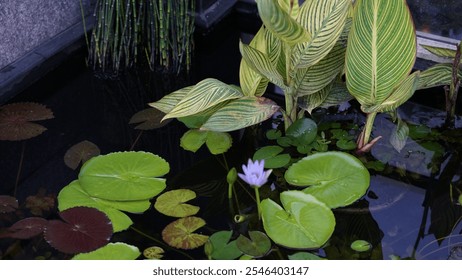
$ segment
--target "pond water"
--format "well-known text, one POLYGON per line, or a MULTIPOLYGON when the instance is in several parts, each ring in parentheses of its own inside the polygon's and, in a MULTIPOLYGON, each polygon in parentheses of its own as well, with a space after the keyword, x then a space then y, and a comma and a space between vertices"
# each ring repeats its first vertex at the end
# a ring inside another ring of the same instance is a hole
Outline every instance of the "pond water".
MULTIPOLYGON (((197 202, 201 207, 200 215, 208 222, 203 232, 209 234, 217 230, 239 229, 227 214, 226 164, 238 168, 251 157, 255 148, 255 135, 262 137, 266 126, 233 134, 235 142, 232 149, 223 156, 212 156, 202 148, 196 154, 179 149, 179 139, 186 130, 183 124, 174 121, 162 128, 146 131, 138 130, 128 123, 133 114, 147 107, 147 103, 158 99, 165 94, 208 77, 213 77, 228 83, 237 83, 239 62, 238 40, 241 32, 252 32, 256 23, 248 24, 248 19, 233 15, 207 33, 198 32, 196 40, 196 55, 192 74, 171 78, 143 73, 126 73, 117 80, 105 80, 97 77, 85 67, 85 50, 79 51, 62 66, 15 98, 12 102, 37 102, 45 105, 53 111, 55 118, 40 123, 49 129, 40 136, 20 142, 0 141, 0 168, 1 172, 0 195, 15 195, 23 207, 28 197, 39 194, 52 197, 62 188, 77 178, 78 170, 72 170, 64 164, 64 155, 71 146, 85 140, 91 141, 99 147, 102 154, 118 151, 135 150, 153 152, 170 162, 171 170, 167 176, 169 188, 189 187, 199 194, 197 202)), ((462 211, 456 200, 462 191, 461 129, 446 131, 438 129, 441 124, 442 111, 408 102, 400 110, 401 117, 409 122, 411 134, 399 153, 385 136, 363 160, 368 163, 372 177, 368 193, 352 206, 335 210, 337 221, 336 231, 326 246, 316 253, 331 259, 380 259, 403 258, 432 259, 462 259, 462 211), (368 253, 358 253, 350 249, 350 244, 357 239, 367 240, 374 247, 368 253)), ((135 245, 142 249, 156 244, 153 240, 144 238, 146 234, 161 240, 160 232, 169 221, 149 209, 143 215, 132 215, 135 225, 133 229, 114 235, 113 239, 135 245)), ((38 237, 32 240, 18 241, 0 238, 0 257, 17 259, 46 258, 65 258, 70 257, 56 252, 38 237)), ((333 114, 331 110, 326 110, 321 122, 361 123, 365 119, 353 108, 341 114, 333 114)), ((395 126, 386 115, 377 118, 374 134, 388 136, 395 126)), ((30 216, 26 210, 18 210, 14 215, 0 214, 0 228, 11 225, 17 217, 30 216)), ((186 253, 195 258, 205 258, 202 248, 186 253)), ((187 258, 184 254, 168 250, 166 258, 187 258)), ((51 219, 57 217, 55 212, 45 210, 41 216, 51 219)), ((281 97, 271 95, 276 100, 281 97)))

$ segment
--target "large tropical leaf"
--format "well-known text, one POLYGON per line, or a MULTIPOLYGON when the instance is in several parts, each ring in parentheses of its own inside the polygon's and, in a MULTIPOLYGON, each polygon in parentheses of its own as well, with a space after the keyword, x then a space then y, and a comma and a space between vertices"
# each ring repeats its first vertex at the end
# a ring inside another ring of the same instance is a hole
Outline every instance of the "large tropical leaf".
POLYGON ((170 112, 187 94, 192 90, 194 86, 190 86, 183 88, 173 92, 165 96, 161 99, 155 102, 149 103, 148 105, 157 109, 166 114, 170 112))
POLYGON ((226 84, 218 80, 211 78, 207 78, 199 83, 190 90, 188 94, 181 99, 176 105, 164 118, 164 119, 188 116, 196 114, 206 110, 222 102, 229 100, 238 98, 243 96, 242 92, 237 87, 226 84))
POLYGON ((203 130, 209 130, 222 132, 226 132, 241 129, 261 122, 272 116, 279 108, 279 106, 271 100, 263 97, 244 97, 232 101, 227 105, 219 110, 209 118, 205 124, 200 128, 203 130))
POLYGON ((339 80, 340 81, 334 81, 333 85, 327 96, 319 107, 328 108, 326 107, 339 105, 342 103, 350 100, 353 99, 353 98, 347 89, 345 83, 339 80))
POLYGON ((312 36, 311 40, 297 45, 294 50, 292 57, 292 65, 294 69, 301 68, 306 68, 315 64, 325 57, 331 51, 344 28, 345 22, 347 18, 349 6, 352 2, 349 0, 328 0, 326 1, 307 1, 302 7, 298 16, 298 20, 302 26, 310 32, 312 36))
POLYGON ((366 113, 381 112, 388 112, 396 109, 405 102, 412 96, 416 89, 418 85, 420 71, 417 71, 412 74, 408 76, 388 97, 379 104, 372 106, 361 106, 362 110, 366 113))
POLYGON ((369 106, 378 105, 390 96, 390 92, 400 84, 408 75, 414 64, 416 53, 416 37, 413 22, 405 0, 358 0, 356 3, 352 26, 349 37, 346 55, 346 68, 347 86, 350 92, 362 105, 369 106))
MULTIPOLYGON (((265 91, 267 87, 269 80, 265 77, 258 73, 249 66, 245 59, 241 60, 239 76, 240 74, 240 83, 244 96, 261 96, 265 91)), ((266 53, 266 45, 265 34, 266 33, 264 26, 262 26, 250 43, 250 46, 261 52, 266 53)))
POLYGON ((421 44, 422 47, 431 53, 440 57, 447 58, 455 58, 456 54, 457 51, 453 49, 444 48, 426 45, 423 45, 421 44))
POLYGON ((277 1, 271 0, 256 0, 259 13, 260 17, 265 25, 274 35, 290 45, 310 40, 310 33, 306 30, 294 19, 279 5, 277 1))
MULTIPOLYGON (((422 89, 440 86, 446 85, 450 85, 452 81, 452 65, 448 63, 449 64, 437 64, 421 72, 419 80, 417 89, 422 89)), ((462 79, 462 71, 458 70, 458 75, 459 79, 462 79)))
POLYGON ((281 8, 293 18, 295 19, 296 18, 298 14, 300 9, 298 1, 290 0, 278 0, 278 3, 281 8))
POLYGON ((312 110, 319 107, 327 98, 331 90, 333 84, 329 84, 329 85, 325 87, 319 91, 313 94, 308 95, 301 97, 298 99, 298 103, 299 107, 300 107, 307 111, 311 114, 312 110))
POLYGON ((244 44, 240 41, 240 51, 244 60, 246 61, 247 65, 259 74, 265 77, 270 81, 285 90, 289 89, 285 83, 285 79, 279 72, 275 65, 272 64, 270 57, 266 54, 248 45, 244 44))

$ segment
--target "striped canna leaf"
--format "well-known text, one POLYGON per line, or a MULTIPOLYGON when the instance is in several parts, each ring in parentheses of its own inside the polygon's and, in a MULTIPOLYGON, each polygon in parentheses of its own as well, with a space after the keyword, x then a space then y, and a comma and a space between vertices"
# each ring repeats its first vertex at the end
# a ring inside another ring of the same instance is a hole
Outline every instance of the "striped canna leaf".
MULTIPOLYGON (((240 83, 244 96, 259 96, 263 95, 266 90, 269 80, 265 77, 258 73, 249 66, 245 59, 241 60, 239 76, 240 76, 240 83)), ((267 46, 266 48, 265 28, 262 26, 250 43, 250 46, 261 52, 266 53, 267 46)))
POLYGON ((191 91, 194 86, 189 86, 184 88, 183 88, 173 92, 165 96, 156 102, 148 103, 149 106, 153 107, 166 114, 170 112, 187 94, 191 91))
MULTIPOLYGON (((450 85, 452 81, 453 69, 451 64, 437 64, 433 66, 421 72, 421 73, 417 89, 422 89, 446 85, 450 85)), ((462 71, 458 70, 458 76, 461 81, 462 79, 462 71)))
POLYGON ((389 97, 391 92, 407 77, 413 67, 416 55, 416 36, 412 19, 405 0, 356 0, 353 23, 349 36, 346 55, 346 70, 347 86, 351 94, 366 108, 377 107, 389 97))
POLYGON ((285 83, 284 77, 280 74, 276 68, 272 63, 268 55, 250 46, 244 44, 240 41, 240 50, 243 58, 246 62, 248 66, 261 75, 265 77, 270 81, 280 87, 285 91, 289 89, 288 88, 285 83))
POLYGON ((362 111, 366 113, 388 112, 396 109, 410 98, 416 90, 419 83, 419 79, 420 71, 416 71, 407 77, 388 97, 379 104, 371 106, 366 106, 362 105, 362 111))
POLYGON ((336 43, 343 30, 348 15, 348 11, 351 4, 351 0, 327 0, 325 1, 308 1, 303 4, 297 19, 303 27, 309 31, 311 35, 311 40, 296 45, 291 58, 291 64, 294 69, 311 67, 322 59, 329 53, 336 43))
POLYGON ((226 106, 225 106, 214 113, 200 129, 203 130, 208 130, 222 132, 232 131, 247 127, 261 122, 271 117, 275 112, 279 110, 279 106, 272 100, 262 97, 244 97, 230 101, 226 106))
POLYGON ((196 114, 206 110, 218 104, 229 100, 238 98, 243 96, 242 92, 237 87, 230 85, 228 85, 218 80, 212 78, 208 78, 195 85, 189 92, 163 119, 175 118, 188 116, 196 114))
POLYGON ((296 19, 300 9, 299 5, 298 0, 278 0, 278 3, 281 8, 293 18, 296 19))
POLYGON ((273 0, 256 0, 259 13, 261 19, 266 27, 277 37, 283 41, 291 45, 305 41, 309 41, 311 36, 308 31, 307 31, 280 6, 277 1, 273 0))
POLYGON ((298 105, 309 113, 311 114, 313 109, 320 107, 326 99, 328 96, 330 92, 332 87, 332 83, 331 83, 327 85, 327 86, 315 93, 301 97, 298 100, 298 105))
POLYGON ((419 44, 421 46, 428 51, 433 54, 443 58, 455 58, 456 54, 456 50, 454 49, 450 49, 432 46, 419 44))

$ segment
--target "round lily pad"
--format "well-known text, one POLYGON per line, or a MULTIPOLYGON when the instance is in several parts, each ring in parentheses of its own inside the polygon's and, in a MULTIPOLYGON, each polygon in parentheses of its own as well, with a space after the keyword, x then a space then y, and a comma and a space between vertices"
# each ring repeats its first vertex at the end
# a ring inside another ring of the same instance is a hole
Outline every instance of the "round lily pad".
POLYGON ((146 248, 143 252, 143 256, 148 259, 162 259, 165 252, 163 248, 157 246, 153 246, 153 247, 146 248))
POLYGON ((298 252, 296 253, 288 256, 289 260, 325 260, 325 259, 318 256, 314 254, 307 252, 298 252))
POLYGON ((145 130, 150 130, 160 128, 168 124, 173 119, 169 119, 162 122, 161 121, 166 114, 155 108, 148 108, 135 113, 131 118, 128 124, 137 124, 134 129, 145 130))
POLYGON ((150 206, 150 200, 130 201, 113 201, 96 198, 91 196, 82 189, 77 179, 61 190, 58 195, 58 208, 60 211, 79 206, 93 207, 103 212, 108 216, 112 223, 114 232, 118 232, 126 229, 134 222, 124 213, 122 211, 133 213, 141 213, 147 210, 150 206))
POLYGON ((85 207, 74 207, 76 208, 71 208, 59 213, 59 214, 63 221, 57 220, 53 220, 49 221, 44 232, 45 239, 51 246, 60 251, 65 253, 72 254, 84 252, 90 252, 107 244, 112 236, 112 226, 108 217, 102 212, 95 208, 85 207))
POLYGON ((368 242, 364 240, 356 240, 350 245, 351 249, 352 249, 358 252, 366 252, 372 249, 372 245, 368 242))
POLYGON ((100 155, 100 149, 93 143, 89 141, 85 140, 84 141, 77 143, 67 150, 64 157, 65 165, 74 170, 78 167, 81 162, 84 163, 91 158, 100 155))
POLYGON ((0 234, 0 238, 4 238, 6 237, 10 238, 23 239, 28 239, 33 237, 42 233, 48 223, 48 221, 42 218, 36 217, 30 217, 18 221, 10 227, 6 229, 6 231, 0 234))
POLYGON ((191 216, 179 219, 167 225, 162 232, 162 237, 165 242, 171 246, 176 248, 183 249, 193 249, 201 246, 205 244, 208 240, 208 236, 203 235, 195 233, 194 232, 206 224, 204 220, 198 217, 191 216))
POLYGON ((291 158, 289 154, 279 154, 284 150, 282 147, 278 146, 266 146, 261 148, 256 151, 253 157, 253 160, 264 160, 265 164, 264 163, 264 167, 268 169, 284 167, 286 165, 290 162, 291 158))
POLYGON ((200 207, 183 203, 196 198, 196 194, 194 191, 187 189, 178 189, 164 193, 157 198, 154 206, 156 210, 165 215, 173 217, 184 217, 194 215, 199 211, 200 207))
POLYGON ((76 260, 134 260, 138 258, 141 254, 138 248, 134 246, 124 243, 119 242, 115 243, 110 243, 105 246, 98 249, 94 251, 87 253, 82 253, 78 254, 71 259, 76 260))
POLYGON ((263 200, 261 204, 263 224, 266 234, 276 243, 287 248, 304 249, 319 248, 329 239, 333 232, 335 225, 335 218, 331 210, 323 203, 317 200, 314 196, 298 191, 289 191, 281 193, 281 201, 283 202, 284 208, 279 205, 270 199, 263 200))
POLYGON ((349 154, 341 152, 326 152, 322 153, 317 153, 306 157, 295 163, 289 167, 285 174, 285 179, 289 184, 297 186, 309 187, 304 189, 304 193, 311 194, 331 208, 335 208, 349 205, 363 196, 369 187, 370 177, 368 170, 364 166, 359 159, 349 154))
POLYGON ((267 235, 262 232, 258 231, 249 231, 249 238, 243 235, 239 236, 236 241, 237 243, 237 247, 245 254, 257 258, 265 256, 271 249, 271 242, 267 235))
POLYGON ((54 117, 51 110, 40 104, 27 102, 22 102, 20 103, 15 103, 4 105, 0 107, 0 140, 16 141, 29 139, 39 135, 48 129, 43 126, 33 122, 50 119, 54 117))
POLYGON ((154 177, 162 176, 169 172, 169 165, 165 160, 158 156, 151 153, 143 152, 119 152, 95 157, 86 162, 81 169, 79 176, 79 181, 83 190, 94 197, 110 200, 127 201, 150 199, 164 190, 166 186, 165 179, 154 177))
POLYGON ((206 244, 204 249, 206 253, 209 258, 217 260, 232 260, 241 257, 242 253, 237 246, 236 240, 230 241, 233 233, 232 231, 220 231, 211 235, 208 240, 206 244))
POLYGON ((317 132, 317 124, 312 120, 308 118, 297 119, 286 131, 286 136, 294 140, 295 145, 305 144, 309 144, 313 142, 316 138, 317 132))
POLYGON ((15 197, 3 195, 0 195, 0 213, 8 213, 13 212, 19 207, 17 199, 15 197))

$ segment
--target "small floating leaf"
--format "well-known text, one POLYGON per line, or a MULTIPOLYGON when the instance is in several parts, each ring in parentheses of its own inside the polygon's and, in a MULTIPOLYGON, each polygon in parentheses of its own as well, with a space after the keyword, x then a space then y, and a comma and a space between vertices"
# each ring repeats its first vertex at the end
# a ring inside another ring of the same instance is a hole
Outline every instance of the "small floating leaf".
POLYGON ((108 217, 102 212, 95 208, 85 207, 74 207, 59 213, 60 217, 65 221, 55 220, 48 221, 44 236, 46 240, 51 246, 60 251, 65 253, 72 254, 92 251, 105 245, 108 243, 112 234, 112 226, 108 217))
POLYGON ((162 259, 163 257, 164 252, 165 252, 163 248, 157 246, 153 246, 153 247, 146 248, 143 252, 143 256, 148 259, 162 259))
POLYGON ((37 121, 46 120, 54 118, 52 111, 41 104, 25 102, 26 103, 15 103, 4 105, 0 107, 0 140, 16 141, 29 139, 39 135, 48 129, 43 126, 32 122, 37 121))
POLYGON ((312 120, 308 118, 303 118, 296 121, 288 128, 286 132, 286 136, 292 139, 296 145, 300 144, 304 144, 306 145, 312 143, 316 139, 317 133, 317 124, 312 120))
POLYGON ((154 205, 155 209, 161 213, 168 216, 175 217, 184 217, 194 215, 199 211, 200 207, 183 203, 196 198, 196 194, 194 191, 187 189, 178 189, 176 190, 169 191, 159 196, 156 201, 154 205))
POLYGON ((78 167, 81 162, 84 163, 93 157, 100 155, 100 149, 93 143, 89 141, 84 140, 68 149, 64 157, 64 161, 67 166, 74 170, 78 167))
POLYGON ((134 129, 145 130, 150 130, 160 128, 170 123, 171 119, 160 122, 166 114, 155 108, 149 108, 140 111, 134 114, 130 119, 129 124, 139 124, 134 129))
POLYGON ((364 166, 359 159, 349 154, 341 152, 325 152, 311 155, 304 158, 290 166, 285 174, 285 178, 288 183, 297 186, 311 186, 304 189, 305 193, 311 194, 331 208, 341 207, 351 204, 364 195, 369 186, 370 178, 369 172, 364 166))
POLYGON ((207 147, 211 153, 215 155, 224 153, 230 149, 232 145, 232 138, 230 134, 225 132, 221 132, 209 131, 207 134, 206 143, 207 147))
POLYGON ((3 195, 0 195, 0 213, 8 213, 13 212, 19 207, 17 199, 15 197, 3 195))
POLYGON ((372 247, 372 245, 368 242, 364 240, 357 240, 353 242, 350 247, 354 250, 358 252, 364 252, 369 251, 372 247))
POLYGON ((72 258, 74 260, 134 260, 138 258, 141 254, 138 248, 134 246, 124 243, 118 242, 116 243, 110 243, 103 247, 91 252, 87 253, 81 253, 77 255, 72 258))
POLYGON ((268 169, 284 167, 286 165, 290 162, 291 158, 289 154, 279 154, 284 150, 282 147, 278 146, 266 146, 261 148, 256 151, 253 157, 253 160, 262 160, 266 161, 264 167, 268 169))
POLYGON ((217 260, 232 260, 237 258, 242 255, 242 253, 237 246, 236 240, 230 241, 233 231, 219 231, 210 236, 205 246, 205 250, 207 255, 211 258, 217 260))
POLYGON ((314 254, 307 252, 299 252, 288 256, 289 260, 325 260, 325 259, 318 256, 314 254))
POLYGON ((150 199, 163 191, 166 188, 165 179, 154 177, 162 176, 169 172, 169 164, 162 158, 151 153, 143 152, 117 152, 101 156, 95 157, 86 162, 80 171, 79 177, 79 181, 83 190, 94 197, 110 200, 127 201, 150 199))
POLYGON ((33 237, 42 233, 46 226, 48 221, 42 218, 36 217, 29 217, 31 218, 26 218, 19 221, 14 224, 10 227, 6 229, 6 231, 0 234, 0 238, 9 238, 24 239, 28 239, 33 237))
POLYGON ((256 258, 265 256, 269 252, 271 248, 271 242, 267 235, 262 232, 258 231, 250 231, 249 234, 250 239, 244 235, 240 235, 236 241, 237 242, 237 246, 243 253, 251 256, 256 258))
POLYGON ((203 219, 196 217, 191 216, 179 219, 167 225, 162 232, 162 237, 165 242, 171 246, 176 248, 183 249, 193 249, 201 246, 205 244, 208 240, 208 236, 202 235, 193 232, 205 225, 206 223, 203 219))

